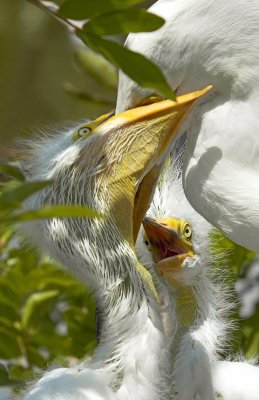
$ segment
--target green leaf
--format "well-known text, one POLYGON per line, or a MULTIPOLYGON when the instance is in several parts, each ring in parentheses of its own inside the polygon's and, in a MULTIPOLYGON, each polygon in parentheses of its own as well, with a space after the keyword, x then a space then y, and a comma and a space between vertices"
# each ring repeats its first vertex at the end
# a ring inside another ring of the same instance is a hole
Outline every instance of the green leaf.
POLYGON ((55 205, 53 206, 45 206, 41 208, 11 215, 6 216, 1 218, 2 222, 16 222, 29 221, 37 219, 60 218, 68 218, 89 217, 94 218, 92 217, 104 218, 104 216, 97 212, 88 208, 80 206, 66 205, 55 205))
POLYGON ((0 327, 0 341, 1 345, 0 350, 0 358, 6 359, 10 359, 15 358, 21 356, 21 351, 18 342, 18 338, 19 336, 11 334, 10 330, 1 326, 0 327))
POLYGON ((154 14, 150 13, 143 9, 132 9, 130 10, 123 10, 117 11, 110 13, 101 15, 94 18, 85 24, 83 28, 83 32, 98 35, 111 35, 123 33, 136 32, 146 32, 153 31, 160 28, 164 23, 164 19, 154 14))
POLYGON ((168 98, 175 100, 175 95, 171 89, 159 68, 153 63, 142 55, 130 50, 116 42, 105 39, 103 39, 93 35, 87 34, 81 31, 77 31, 77 35, 92 49, 100 53, 108 60, 120 68, 126 74, 140 85, 147 88, 151 88, 163 94, 168 98))
POLYGON ((1 172, 6 175, 10 177, 14 178, 20 181, 24 181, 25 179, 25 178, 20 169, 12 165, 0 162, 0 172, 1 172))
POLYGON ((39 366, 40 368, 44 368, 46 365, 46 360, 40 353, 39 349, 38 349, 31 346, 27 349, 27 358, 30 365, 39 366))
POLYGON ((80 90, 68 83, 67 82, 64 86, 65 91, 71 95, 75 96, 76 97, 81 100, 92 103, 99 106, 107 106, 109 111, 112 107, 114 110, 116 102, 117 101, 107 100, 96 95, 92 93, 88 93, 80 90))
POLYGON ((66 0, 59 10, 58 15, 63 18, 78 19, 84 19, 91 18, 96 15, 100 14, 104 14, 114 10, 123 9, 130 7, 143 2, 143 0, 66 0))
POLYGON ((18 206, 22 203, 21 202, 35 193, 43 189, 48 186, 53 182, 51 181, 39 181, 35 182, 27 182, 15 187, 11 189, 9 189, 3 192, 2 193, 0 197, 0 207, 5 209, 9 209, 13 207, 18 206))
POLYGON ((9 378, 16 381, 24 381, 29 379, 30 375, 30 370, 21 365, 17 364, 15 365, 11 365, 9 368, 9 378))
POLYGON ((82 70, 88 74, 89 74, 103 86, 117 90, 118 82, 118 72, 114 65, 107 61, 103 56, 88 48, 83 49, 85 50, 80 50, 75 53, 75 57, 76 61, 82 70))
POLYGON ((21 323, 23 328, 27 328, 34 313, 38 307, 42 307, 43 304, 47 301, 54 298, 59 294, 59 290, 48 290, 50 291, 45 291, 38 293, 33 293, 28 299, 24 306, 23 311, 21 323))
POLYGON ((238 245, 227 238, 221 233, 217 230, 213 230, 211 234, 210 240, 211 244, 211 251, 216 261, 216 266, 220 267, 222 261, 221 255, 224 254, 224 266, 234 272, 236 277, 241 273, 239 272, 247 267, 251 263, 256 254, 238 245))
MULTIPOLYGON (((5 367, 0 361, 0 386, 5 386, 6 384, 6 386, 10 385, 9 375, 9 371, 8 371, 7 367, 5 367)), ((1 348, 0 350, 1 352, 1 348)))

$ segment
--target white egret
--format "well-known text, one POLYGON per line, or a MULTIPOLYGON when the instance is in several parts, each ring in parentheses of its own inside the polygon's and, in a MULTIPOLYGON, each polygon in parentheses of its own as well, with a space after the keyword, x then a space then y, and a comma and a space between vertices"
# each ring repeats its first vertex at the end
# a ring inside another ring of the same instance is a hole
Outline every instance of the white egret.
MULTIPOLYGON (((187 143, 184 156, 183 173, 183 185, 188 200, 198 212, 233 241, 255 252, 259 251, 259 115, 259 0, 159 0, 149 10, 163 17, 167 21, 159 30, 149 33, 130 34, 126 43, 127 47, 145 55, 160 66, 172 88, 179 94, 186 93, 208 85, 213 85, 213 89, 209 95, 197 104, 179 132, 187 132, 187 143)), ((122 73, 120 75, 117 108, 118 112, 134 107, 153 92, 141 88, 122 73)))
POLYGON ((177 103, 166 101, 132 110, 109 118, 103 117, 90 124, 86 123, 78 128, 50 138, 43 137, 40 141, 32 144, 31 156, 28 162, 30 169, 30 179, 53 179, 54 183, 31 198, 25 207, 31 209, 42 205, 59 204, 74 204, 87 206, 105 215, 105 219, 89 218, 37 220, 24 226, 31 240, 39 247, 61 262, 78 278, 94 292, 102 320, 99 344, 92 359, 72 368, 59 368, 46 373, 32 388, 25 397, 26 400, 107 400, 111 399, 126 400, 136 397, 140 400, 156 400, 163 397, 166 390, 163 379, 164 355, 164 335, 154 286, 150 273, 138 262, 134 249, 134 240, 148 206, 162 162, 170 147, 171 140, 180 121, 188 112, 195 101, 204 91, 179 98, 177 103))
MULTIPOLYGON (((226 400, 254 400, 259 398, 259 368, 244 362, 219 361, 219 352, 223 350, 228 342, 227 333, 230 323, 226 318, 228 314, 230 296, 229 291, 224 282, 224 274, 222 270, 215 270, 215 254, 212 247, 213 227, 191 207, 184 194, 181 182, 181 171, 173 161, 173 166, 167 172, 155 193, 153 201, 146 217, 143 222, 144 229, 140 231, 136 247, 140 262, 152 270, 155 266, 157 272, 161 279, 161 288, 162 310, 165 328, 172 357, 172 366, 173 398, 179 400, 214 400, 217 396, 226 400)), ((224 254, 220 254, 220 263, 224 266, 224 254)))

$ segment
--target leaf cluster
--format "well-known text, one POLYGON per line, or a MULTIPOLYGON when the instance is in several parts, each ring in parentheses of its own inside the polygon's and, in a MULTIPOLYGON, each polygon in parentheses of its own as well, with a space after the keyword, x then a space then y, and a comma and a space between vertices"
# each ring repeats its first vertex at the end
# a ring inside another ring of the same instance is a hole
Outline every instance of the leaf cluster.
POLYGON ((63 366, 71 365, 76 360, 90 354, 95 346, 95 305, 90 295, 83 286, 62 270, 57 265, 45 258, 40 256, 31 248, 22 243, 19 237, 13 235, 12 230, 5 230, 0 236, 0 351, 0 386, 5 385, 19 388, 28 377, 34 376, 39 370, 54 362, 63 366))
POLYGON ((240 318, 240 311, 238 306, 239 302, 236 292, 236 283, 239 278, 245 279, 247 277, 255 259, 256 254, 236 244, 222 235, 219 231, 213 231, 211 239, 211 251, 215 260, 214 264, 218 271, 222 271, 222 275, 219 277, 220 283, 224 282, 224 284, 234 296, 232 296, 236 304, 229 317, 231 324, 234 328, 231 333, 229 340, 230 346, 230 351, 232 355, 243 354, 248 359, 255 358, 259 352, 259 326, 258 322, 259 314, 259 304, 257 304, 255 311, 251 316, 240 318))
POLYGON ((7 163, 0 163, 0 171, 5 176, 11 178, 9 182, 2 185, 0 192, 0 224, 28 221, 36 219, 51 218, 55 217, 62 218, 89 217, 103 217, 95 211, 82 206, 70 205, 62 205, 44 206, 40 208, 26 211, 19 211, 24 201, 36 193, 53 184, 51 180, 26 182, 23 174, 19 168, 7 163))
POLYGON ((147 11, 143 8, 139 8, 133 7, 143 2, 143 0, 108 0, 104 1, 100 0, 95 1, 89 0, 65 0, 58 9, 56 13, 45 7, 40 0, 28 0, 46 10, 69 27, 87 46, 87 47, 100 54, 107 60, 113 64, 141 86, 152 89, 162 94, 171 99, 175 99, 175 95, 166 80, 159 67, 142 55, 131 50, 121 44, 118 40, 114 40, 114 35, 126 34, 132 32, 150 32, 159 29, 164 23, 163 18, 147 11), (82 21, 82 24, 75 23, 70 20, 77 20, 82 21))

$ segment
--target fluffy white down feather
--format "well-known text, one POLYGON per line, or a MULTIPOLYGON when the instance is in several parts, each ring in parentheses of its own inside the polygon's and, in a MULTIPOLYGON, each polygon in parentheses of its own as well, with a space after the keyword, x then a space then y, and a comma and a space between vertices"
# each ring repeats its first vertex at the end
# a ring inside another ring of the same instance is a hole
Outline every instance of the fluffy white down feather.
POLYGON ((213 367, 213 384, 216 391, 221 394, 224 400, 259 400, 259 368, 247 362, 240 362, 222 361, 214 364, 213 367))
MULTIPOLYGON (((259 119, 259 0, 159 0, 149 10, 165 18, 166 22, 159 30, 149 33, 130 34, 126 43, 127 47, 145 55, 154 61, 161 67, 171 86, 178 94, 187 93, 208 85, 213 85, 213 91, 197 104, 180 129, 180 133, 187 131, 187 144, 184 156, 183 175, 184 190, 189 201, 196 210, 228 237, 237 243, 254 251, 259 251, 259 119)), ((117 109, 119 111, 136 106, 142 99, 151 94, 150 90, 141 88, 122 73, 120 75, 117 109)))
MULTIPOLYGON (((22 226, 29 239, 53 258, 58 260, 74 275, 93 291, 101 314, 101 334, 100 341, 92 358, 84 360, 81 364, 68 368, 59 368, 45 372, 42 378, 33 384, 21 398, 29 400, 131 400, 135 393, 139 400, 152 400, 163 399, 166 391, 162 377, 166 358, 163 330, 158 305, 136 270, 137 258, 128 243, 119 232, 113 219, 84 218, 68 219, 37 220, 22 226)), ((100 159, 100 147, 93 142, 99 137, 90 138, 88 142, 83 140, 73 141, 74 129, 70 131, 58 132, 50 138, 43 135, 32 143, 31 155, 26 164, 28 171, 28 180, 53 179, 54 184, 31 197, 25 205, 29 209, 50 204, 74 204, 83 205, 107 214, 104 208, 109 206, 109 193, 104 186, 97 197, 98 180, 95 174, 103 167, 96 162, 100 159), (97 161, 93 149, 98 148, 97 161), (81 151, 85 152, 81 158, 81 151)))
MULTIPOLYGON (((168 345, 175 357, 173 369, 170 373, 178 395, 171 397, 180 400, 205 400, 214 399, 216 395, 225 400, 252 400, 259 399, 259 368, 247 362, 220 361, 217 352, 224 350, 228 342, 227 333, 231 326, 227 318, 231 300, 231 294, 223 282, 224 278, 223 270, 214 271, 213 264, 214 256, 211 251, 211 235, 213 228, 209 223, 192 208, 184 194, 181 182, 181 154, 177 159, 173 158, 172 164, 166 172, 156 190, 153 201, 147 214, 152 219, 169 217, 187 220, 191 225, 193 230, 192 242, 197 256, 192 260, 186 260, 184 267, 178 276, 184 284, 195 288, 196 298, 199 311, 193 324, 187 332, 181 333, 180 345, 175 350, 176 343, 175 338, 178 333, 177 312, 176 303, 177 291, 163 280, 159 282, 161 299, 161 310, 168 339, 168 345)), ((145 244, 143 228, 139 235, 137 243, 137 252, 142 263, 148 267, 154 274, 154 262, 152 254, 145 244)), ((220 254, 220 260, 224 267, 224 254, 220 254)))
POLYGON ((64 400, 62 399, 71 400, 101 400, 105 399, 110 400, 114 400, 114 395, 109 388, 109 382, 106 382, 105 375, 102 376, 102 371, 95 371, 88 369, 81 369, 77 367, 73 368, 59 368, 45 374, 37 383, 37 384, 26 397, 26 400, 38 400, 36 399, 45 400, 64 400))

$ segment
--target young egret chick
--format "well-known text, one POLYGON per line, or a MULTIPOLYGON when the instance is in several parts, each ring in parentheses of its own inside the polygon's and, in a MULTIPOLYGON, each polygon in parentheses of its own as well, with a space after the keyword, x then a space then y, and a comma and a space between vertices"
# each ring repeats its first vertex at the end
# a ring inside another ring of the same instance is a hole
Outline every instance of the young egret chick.
MULTIPOLYGON (((229 323, 225 318, 228 310, 226 303, 226 287, 218 281, 215 285, 212 249, 210 242, 213 227, 198 214, 194 210, 188 202, 184 194, 181 183, 181 172, 173 163, 174 169, 169 169, 162 182, 156 190, 153 202, 143 222, 144 228, 138 238, 137 251, 140 256, 140 261, 151 269, 155 266, 157 273, 161 280, 160 292, 162 301, 161 307, 171 355, 173 390, 172 397, 176 400, 208 400, 217 398, 227 400, 255 400, 259 398, 259 369, 247 362, 217 361, 217 351, 221 350, 226 340, 226 333, 229 323)), ((221 254, 221 262, 224 263, 224 258, 221 254)))
POLYGON ((143 223, 144 229, 138 239, 137 249, 141 262, 151 268, 155 265, 156 271, 161 280, 162 311, 171 355, 171 360, 173 387, 171 395, 173 399, 182 400, 214 400, 215 396, 213 387, 211 366, 216 359, 216 352, 220 345, 224 330, 219 307, 217 303, 216 288, 211 282, 210 271, 212 260, 209 243, 209 234, 212 229, 211 225, 198 214, 191 207, 183 193, 180 170, 170 168, 161 183, 156 190, 152 204, 143 223))
POLYGON ((36 244, 62 263, 78 278, 93 291, 102 320, 99 344, 91 360, 73 368, 60 368, 46 373, 24 398, 28 400, 125 400, 135 398, 139 400, 157 400, 163 397, 165 393, 161 388, 163 367, 166 362, 163 356, 164 337, 154 285, 151 276, 139 262, 135 254, 134 243, 144 216, 151 200, 151 195, 160 171, 162 162, 168 153, 171 142, 180 120, 186 115, 195 101, 204 91, 187 96, 179 97, 177 102, 165 101, 126 112, 109 118, 105 116, 91 124, 85 123, 74 132, 70 131, 52 138, 44 138, 32 148, 30 163, 31 172, 30 179, 52 179, 54 184, 34 196, 26 205, 27 209, 54 204, 73 204, 82 205, 98 211, 105 218, 77 218, 38 220, 27 225, 27 233, 36 244))

